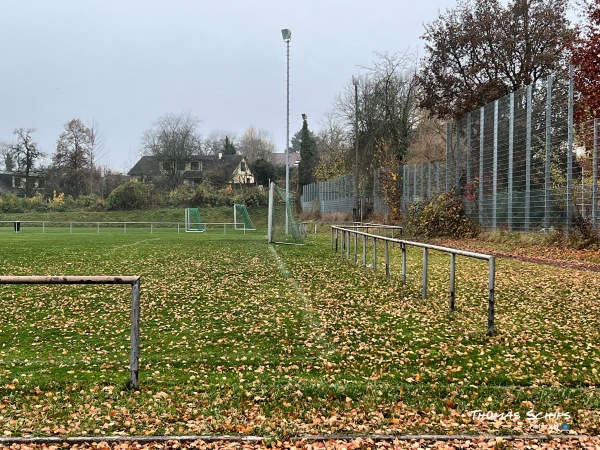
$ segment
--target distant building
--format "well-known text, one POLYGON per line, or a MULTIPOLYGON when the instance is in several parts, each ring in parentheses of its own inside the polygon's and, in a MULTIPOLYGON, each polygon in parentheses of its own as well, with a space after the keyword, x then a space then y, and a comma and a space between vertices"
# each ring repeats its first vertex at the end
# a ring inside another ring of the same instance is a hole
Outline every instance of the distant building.
MULTIPOLYGON (((274 166, 281 166, 286 167, 286 153, 272 153, 272 162, 274 166)), ((298 167, 300 160, 300 152, 289 152, 289 165, 290 169, 298 167)))
MULTIPOLYGON (((23 173, 17 172, 0 172, 0 194, 11 192, 20 195, 25 195, 27 186, 26 185, 27 176, 23 173)), ((31 184, 30 189, 32 194, 45 187, 45 174, 38 172, 30 174, 28 178, 31 184)))
POLYGON ((133 179, 147 183, 156 181, 163 177, 175 174, 186 184, 193 186, 200 184, 210 172, 222 171, 230 185, 248 185, 256 182, 244 155, 220 155, 196 156, 181 160, 156 156, 143 156, 127 174, 133 179))

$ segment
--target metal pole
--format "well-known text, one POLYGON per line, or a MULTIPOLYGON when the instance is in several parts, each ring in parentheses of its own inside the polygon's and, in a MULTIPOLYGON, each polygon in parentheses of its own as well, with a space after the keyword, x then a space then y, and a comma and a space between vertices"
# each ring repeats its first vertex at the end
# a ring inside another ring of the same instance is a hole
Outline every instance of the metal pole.
POLYGON ((495 258, 490 256, 489 263, 489 280, 488 287, 489 291, 488 300, 488 328, 487 335, 492 337, 495 333, 494 321, 495 309, 494 291, 495 289, 495 258))
POLYGON ((467 132, 466 141, 467 150, 466 161, 466 182, 469 183, 471 182, 471 156, 472 146, 471 142, 472 132, 472 117, 470 111, 467 115, 467 129, 466 134, 467 132))
POLYGON ((428 248, 424 247, 423 250, 423 266, 422 287, 422 299, 426 299, 427 298, 427 294, 428 264, 428 248))
POLYGON ((450 281, 449 304, 449 308, 452 313, 455 308, 455 273, 456 257, 456 253, 451 253, 450 268, 450 281))
POLYGON ((484 167, 484 163, 483 159, 484 155, 484 136, 485 128, 484 130, 485 120, 485 111, 483 105, 480 109, 480 137, 479 160, 479 182, 478 189, 479 217, 479 221, 480 225, 483 225, 483 195, 484 191, 483 189, 484 181, 483 177, 484 167))
POLYGON ((515 96, 513 91, 510 95, 509 118, 509 152, 508 159, 509 157, 508 166, 508 189, 507 222, 509 230, 512 230, 513 214, 513 162, 514 154, 513 156, 514 148, 514 104, 515 96))
MULTIPOLYGON (((289 132, 290 124, 290 61, 290 46, 291 34, 288 29, 288 34, 287 39, 284 35, 284 39, 286 43, 287 51, 286 90, 287 94, 286 111, 286 146, 285 150, 286 160, 286 202, 289 202, 290 197, 289 192, 290 183, 289 174, 289 149, 290 137, 289 139, 290 131, 289 132)), ((289 223, 288 210, 286 206, 285 219, 285 235, 289 234, 289 223)))
POLYGON ((374 236, 372 240, 373 242, 373 271, 376 272, 377 270, 377 242, 375 237, 374 236))
POLYGON ((389 252, 389 241, 385 240, 384 242, 385 254, 385 267, 386 277, 389 277, 390 275, 390 271, 389 252))
POLYGON ((445 169, 446 173, 446 182, 445 184, 446 188, 446 192, 450 192, 450 163, 451 141, 451 124, 447 122, 446 139, 446 165, 445 169))
POLYGON ((552 96, 552 75, 547 76, 546 109, 546 121, 545 150, 546 148, 545 157, 545 198, 544 203, 545 207, 544 220, 544 224, 545 232, 548 233, 550 225, 551 199, 551 145, 552 131, 551 127, 552 125, 551 118, 552 96))
POLYGON ((403 243, 401 243, 401 249, 402 259, 401 257, 402 265, 402 269, 401 267, 402 273, 402 284, 405 285, 406 283, 407 268, 407 264, 406 245, 403 243))
MULTIPOLYGON (((598 119, 594 119, 594 136, 593 159, 593 169, 592 192, 592 221, 593 229, 596 233, 598 230, 598 163, 598 119)), ((583 210, 583 204, 582 207, 583 210)))
POLYGON ((355 116, 354 120, 355 142, 355 207, 354 222, 358 221, 359 216, 360 204, 359 175, 358 162, 359 156, 358 133, 358 78, 354 77, 352 79, 354 87, 355 93, 355 116))
POLYGON ((498 114, 499 106, 499 102, 497 99, 494 103, 494 125, 493 148, 493 177, 492 200, 492 227, 494 230, 497 229, 497 196, 498 174, 498 122, 499 118, 498 114))
POLYGON ((132 285, 131 323, 130 348, 130 389, 139 389, 139 383, 138 376, 139 372, 139 344, 140 332, 139 328, 140 320, 140 281, 138 278, 132 285))
POLYGON ((566 205, 566 233, 569 234, 571 227, 572 205, 573 163, 572 165, 573 153, 573 142, 574 138, 573 134, 574 118, 574 89, 573 66, 569 65, 569 83, 568 116, 568 138, 567 161, 567 182, 566 205))
POLYGON ((525 231, 529 231, 530 227, 530 218, 531 196, 531 161, 532 139, 532 87, 530 84, 527 88, 527 95, 526 138, 526 172, 525 181, 526 185, 525 194, 525 231))

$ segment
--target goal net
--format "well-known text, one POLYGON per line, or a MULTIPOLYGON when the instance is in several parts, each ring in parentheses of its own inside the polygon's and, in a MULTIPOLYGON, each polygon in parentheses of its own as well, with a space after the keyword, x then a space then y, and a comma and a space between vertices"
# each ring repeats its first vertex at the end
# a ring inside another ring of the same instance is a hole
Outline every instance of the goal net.
POLYGON ((242 204, 234 204, 234 226, 236 230, 256 230, 249 216, 246 206, 242 204))
POLYGON ((294 196, 291 191, 288 199, 284 190, 277 187, 272 182, 270 185, 269 197, 268 220, 268 243, 304 243, 305 237, 305 233, 304 228, 296 216, 294 205, 294 196))
POLYGON ((206 224, 202 220, 199 209, 197 208, 186 208, 185 213, 185 232, 202 232, 206 231, 206 224))

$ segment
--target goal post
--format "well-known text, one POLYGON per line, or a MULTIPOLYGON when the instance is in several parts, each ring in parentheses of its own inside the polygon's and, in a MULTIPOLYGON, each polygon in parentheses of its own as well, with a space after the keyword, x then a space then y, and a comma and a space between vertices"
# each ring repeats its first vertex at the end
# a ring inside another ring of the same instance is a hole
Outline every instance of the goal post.
POLYGON ((249 216, 246 205, 242 204, 234 204, 233 209, 234 207, 234 228, 237 230, 255 230, 255 227, 249 216))
POLYGON ((140 276, 0 276, 0 284, 23 284, 27 285, 44 284, 92 284, 96 285, 105 284, 127 284, 131 285, 131 320, 130 343, 130 378, 129 383, 130 389, 139 389, 139 352, 140 330, 140 276))
POLYGON ((202 220, 199 209, 197 208, 186 208, 185 213, 185 232, 202 232, 206 231, 206 224, 202 220))
POLYGON ((305 236, 304 228, 297 218, 294 206, 294 198, 291 193, 288 199, 284 190, 279 188, 271 181, 269 191, 268 224, 267 242, 272 243, 295 243, 304 244, 305 236), (288 222, 287 231, 286 230, 286 213, 288 222))

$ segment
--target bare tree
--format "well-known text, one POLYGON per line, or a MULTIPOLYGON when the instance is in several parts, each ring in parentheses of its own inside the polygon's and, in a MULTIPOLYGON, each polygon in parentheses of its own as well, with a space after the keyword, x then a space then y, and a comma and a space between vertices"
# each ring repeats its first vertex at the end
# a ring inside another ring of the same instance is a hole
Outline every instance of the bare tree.
POLYGON ((264 130, 254 128, 252 125, 246 132, 241 139, 238 148, 241 154, 245 155, 249 162, 252 163, 260 158, 270 161, 272 160, 272 155, 275 150, 275 146, 271 134, 264 130))
POLYGON ((202 154, 202 139, 197 129, 199 121, 188 112, 177 115, 167 114, 154 123, 152 128, 145 132, 142 139, 142 153, 146 155, 155 156, 161 159, 166 176, 164 180, 166 188, 173 188, 181 183, 183 173, 179 167, 191 158, 202 154))
POLYGON ((80 195, 85 194, 90 184, 90 178, 92 175, 92 165, 94 150, 94 135, 92 130, 84 125, 80 119, 73 119, 65 124, 65 129, 58 138, 55 153, 52 159, 52 172, 57 179, 53 181, 64 193, 76 197, 80 195))
POLYGON ((318 181, 322 181, 339 176, 345 175, 352 170, 352 141, 341 123, 332 114, 328 114, 322 128, 317 135, 316 141, 319 158, 315 172, 315 176, 318 181))
POLYGON ((4 165, 6 172, 12 172, 15 166, 13 150, 12 145, 9 143, 4 142, 0 142, 0 156, 4 165))
POLYGON ((37 143, 32 136, 36 129, 17 128, 13 132, 16 138, 10 146, 12 150, 12 157, 17 172, 24 177, 24 185, 22 189, 25 196, 30 197, 36 193, 37 189, 37 183, 33 176, 33 174, 40 159, 44 157, 44 153, 39 148, 37 143))

